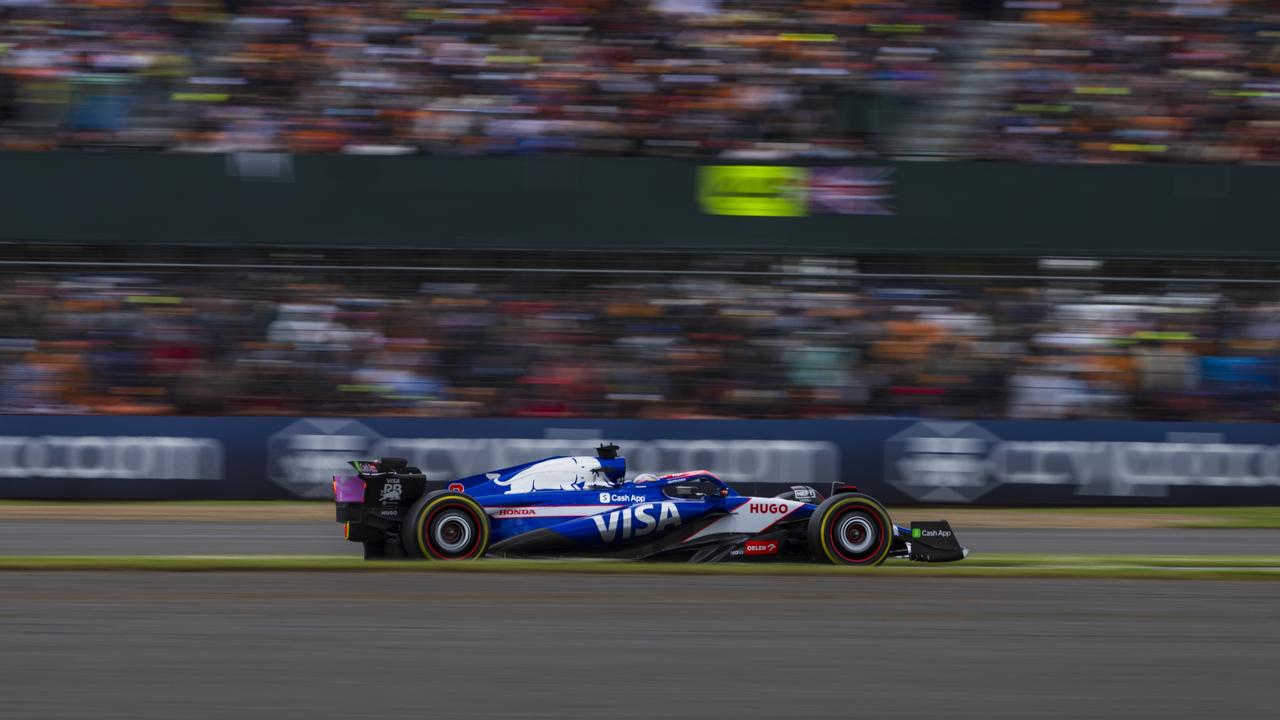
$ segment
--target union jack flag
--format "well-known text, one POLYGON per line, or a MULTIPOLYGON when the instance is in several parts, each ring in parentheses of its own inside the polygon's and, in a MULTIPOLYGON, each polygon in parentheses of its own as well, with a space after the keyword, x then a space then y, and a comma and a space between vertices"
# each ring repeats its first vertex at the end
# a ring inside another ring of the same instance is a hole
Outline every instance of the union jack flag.
POLYGON ((810 171, 809 198, 811 211, 817 213, 828 213, 854 215, 890 215, 894 214, 889 202, 892 198, 892 182, 889 178, 893 168, 877 167, 812 167, 810 171))

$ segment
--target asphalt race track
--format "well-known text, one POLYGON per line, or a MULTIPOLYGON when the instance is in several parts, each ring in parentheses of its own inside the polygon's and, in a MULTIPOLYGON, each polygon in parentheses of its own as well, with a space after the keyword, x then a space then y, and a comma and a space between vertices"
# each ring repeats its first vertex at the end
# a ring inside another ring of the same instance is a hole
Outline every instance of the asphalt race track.
POLYGON ((1275 663, 1280 645, 1280 611, 1274 583, 926 578, 518 575, 7 572, 0 576, 0 718, 134 718, 457 718, 506 717, 560 719, 747 718, 982 718, 1274 718, 1276 701, 1275 663))
MULTIPOLYGON (((0 523, 0 555, 312 555, 359 554, 359 546, 344 541, 338 523, 310 522, 254 523, 221 522, 89 521, 69 520, 7 520, 0 523)), ((1152 554, 1187 555, 1280 555, 1280 530, 1216 530, 1200 529, 1084 530, 968 529, 956 526, 957 537, 975 554, 984 552, 1152 554)))
MULTIPOLYGON (((1269 718, 1275 716, 1274 663, 1280 652, 1280 610, 1274 582, 808 577, 255 573, 3 572, 0 583, 0 718, 479 718, 958 718, 1269 718)), ((0 522, 0 555, 358 555, 335 523, 96 521, 61 519, 0 522)), ((1280 530, 1080 530, 958 529, 961 540, 976 552, 1280 555, 1280 530)))

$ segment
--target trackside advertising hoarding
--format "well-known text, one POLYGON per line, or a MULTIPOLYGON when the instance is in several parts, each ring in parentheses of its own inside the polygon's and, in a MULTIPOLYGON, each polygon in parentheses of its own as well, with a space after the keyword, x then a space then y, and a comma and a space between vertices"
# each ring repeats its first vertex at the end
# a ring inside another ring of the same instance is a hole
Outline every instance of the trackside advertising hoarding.
POLYGON ((1091 256, 1224 256, 1276 258, 1272 191, 1280 181, 1280 165, 1143 163, 1124 165, 982 162, 892 162, 752 161, 747 164, 639 157, 371 155, 242 153, 0 152, 0 241, 17 242, 195 245, 319 246, 448 248, 599 249, 604 236, 613 250, 798 251, 1091 256), (146 223, 139 220, 137 208, 147 208, 146 223))
POLYGON ((827 493, 833 484, 852 483, 890 503, 971 504, 1272 504, 1280 502, 1280 425, 1111 422, 938 421, 916 420, 569 420, 491 419, 0 416, 0 498, 198 499, 328 498, 331 475, 345 472, 345 460, 402 455, 437 483, 550 455, 588 454, 603 440, 620 444, 631 473, 710 469, 745 492, 763 495, 785 491, 790 484, 807 484, 827 493))

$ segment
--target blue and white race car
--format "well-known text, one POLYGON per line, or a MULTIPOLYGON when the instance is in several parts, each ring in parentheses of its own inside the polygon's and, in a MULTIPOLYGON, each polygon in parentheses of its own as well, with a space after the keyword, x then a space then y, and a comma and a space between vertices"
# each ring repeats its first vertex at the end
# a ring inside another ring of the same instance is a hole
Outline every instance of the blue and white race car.
POLYGON ((775 497, 745 497, 709 471, 699 470, 659 476, 643 474, 626 481, 626 464, 615 445, 602 445, 595 456, 552 457, 456 480, 445 489, 431 490, 425 476, 400 458, 352 462, 356 475, 333 477, 338 519, 348 540, 363 543, 366 560, 403 557, 433 560, 470 560, 488 556, 517 557, 597 557, 708 562, 735 560, 799 560, 872 567, 893 556, 926 562, 949 562, 968 555, 946 521, 916 522, 909 527, 895 526, 884 506, 851 486, 840 487, 824 500, 814 488, 798 485, 775 497))

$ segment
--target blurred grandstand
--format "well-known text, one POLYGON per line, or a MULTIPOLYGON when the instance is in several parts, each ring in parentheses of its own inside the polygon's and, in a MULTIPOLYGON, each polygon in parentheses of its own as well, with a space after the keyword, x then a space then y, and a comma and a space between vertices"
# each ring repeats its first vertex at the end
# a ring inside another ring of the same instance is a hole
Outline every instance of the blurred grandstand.
MULTIPOLYGON (((280 259, 268 249, 238 249, 222 263, 127 245, 58 251, 19 244, 0 248, 1 412, 15 413, 252 414, 395 414, 431 416, 847 417, 862 416, 1276 420, 1280 388, 1278 290, 1271 265, 1208 262, 979 259, 629 253, 624 260, 587 253, 327 250, 280 259)), ((1268 163, 1280 159, 1280 5, 1221 0, 1008 0, 1000 2, 813 0, 366 0, 0 1, 0 150, 86 149, 256 153, 641 155, 739 160, 982 159, 1067 163, 1190 162, 1268 163)))
POLYGON ((0 330, 4 379, 0 409, 12 413, 251 414, 377 414, 435 416, 803 417, 873 416, 1274 420, 1279 416, 1280 291, 1272 265, 1138 261, 861 258, 661 254, 504 253, 501 261, 482 253, 331 251, 328 255, 207 257, 197 264, 140 250, 115 250, 111 260, 82 250, 81 259, 23 268, 0 276, 0 330))
POLYGON ((311 0, 108 0, 0 0, 0 149, 107 148, 213 152, 246 151, 380 153, 564 153, 756 158, 975 158, 1070 162, 1274 162, 1280 150, 1279 10, 1274 3, 1233 0, 1009 0, 989 3, 934 0, 444 0, 431 2, 311 0))

